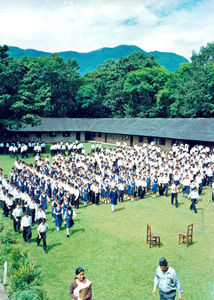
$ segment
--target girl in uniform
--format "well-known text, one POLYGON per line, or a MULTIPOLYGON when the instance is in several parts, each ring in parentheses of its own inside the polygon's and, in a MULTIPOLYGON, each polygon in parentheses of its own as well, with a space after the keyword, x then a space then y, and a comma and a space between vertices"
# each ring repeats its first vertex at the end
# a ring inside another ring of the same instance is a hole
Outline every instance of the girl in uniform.
POLYGON ((156 175, 155 175, 153 179, 152 191, 152 195, 154 195, 151 197, 156 197, 156 193, 158 192, 158 179, 156 175))
POLYGON ((59 230, 62 224, 62 208, 60 204, 61 203, 58 203, 56 208, 54 209, 54 213, 56 216, 55 220, 55 224, 57 228, 57 232, 59 232, 59 230))
POLYGON ((69 237, 69 229, 74 225, 73 216, 73 211, 71 207, 72 206, 67 206, 64 214, 64 220, 66 225, 67 233, 67 237, 69 237))
POLYGON ((54 202, 53 200, 51 205, 52 207, 52 214, 53 222, 55 222, 56 215, 55 214, 55 208, 57 207, 58 203, 58 201, 56 200, 58 200, 56 196, 54 199, 54 202))
POLYGON ((45 190, 42 190, 42 194, 40 196, 39 201, 40 199, 40 204, 45 212, 46 208, 47 210, 47 202, 49 202, 49 198, 45 192, 45 190))

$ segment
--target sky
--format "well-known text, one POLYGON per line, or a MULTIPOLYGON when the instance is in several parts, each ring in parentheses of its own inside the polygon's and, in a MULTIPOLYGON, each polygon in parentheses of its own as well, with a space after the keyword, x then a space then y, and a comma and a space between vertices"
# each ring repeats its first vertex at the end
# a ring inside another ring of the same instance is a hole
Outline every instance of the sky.
POLYGON ((105 47, 113 47, 124 44, 129 45, 135 45, 148 52, 153 51, 173 52, 184 56, 189 59, 193 50, 198 52, 201 46, 206 46, 207 42, 214 42, 214 0, 0 0, 0 45, 16 46, 25 49, 29 48, 51 52, 70 51, 87 52, 105 47))

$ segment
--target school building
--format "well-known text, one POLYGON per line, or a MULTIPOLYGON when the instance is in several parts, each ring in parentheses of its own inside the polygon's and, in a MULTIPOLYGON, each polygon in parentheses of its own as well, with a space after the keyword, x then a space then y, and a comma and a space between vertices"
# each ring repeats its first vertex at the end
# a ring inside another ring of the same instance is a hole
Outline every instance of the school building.
POLYGON ((129 147, 135 144, 151 143, 153 141, 164 150, 167 150, 171 148, 172 144, 187 143, 191 145, 202 144, 214 148, 214 118, 199 118, 185 119, 177 118, 171 119, 153 118, 128 118, 124 119, 114 118, 101 118, 97 119, 81 118, 41 118, 41 124, 37 126, 31 126, 29 125, 22 129, 10 131, 10 140, 14 139, 25 142, 30 141, 43 141, 46 143, 55 143, 62 140, 63 142, 75 140, 86 141, 95 141, 115 144, 118 140, 122 142, 125 141, 129 147))

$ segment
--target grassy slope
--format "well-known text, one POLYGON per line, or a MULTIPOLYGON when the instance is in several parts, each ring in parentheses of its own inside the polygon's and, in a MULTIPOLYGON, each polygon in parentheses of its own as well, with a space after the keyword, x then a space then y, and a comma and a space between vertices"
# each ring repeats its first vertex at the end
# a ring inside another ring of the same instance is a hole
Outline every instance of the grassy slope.
MULTIPOLYGON (((214 254, 213 248, 214 242, 214 231, 213 224, 214 204, 209 201, 211 197, 210 188, 205 188, 197 208, 205 208, 205 223, 206 231, 200 231, 202 218, 201 209, 197 215, 188 209, 190 202, 179 194, 179 208, 172 207, 170 203, 170 197, 154 198, 148 198, 131 203, 131 201, 118 205, 116 213, 112 214, 109 205, 101 205, 97 207, 91 205, 86 208, 79 208, 71 236, 68 240, 64 227, 58 234, 51 220, 50 207, 48 211, 47 221, 50 227, 47 237, 47 241, 49 253, 45 255, 41 248, 36 248, 36 227, 33 228, 33 234, 32 243, 28 245, 24 244, 21 236, 17 234, 17 243, 23 247, 28 247, 30 255, 41 268, 45 279, 43 285, 48 294, 49 299, 62 300, 70 299, 68 295, 69 285, 73 278, 76 267, 83 266, 89 279, 93 281, 93 299, 97 300, 122 299, 155 299, 151 294, 153 287, 153 278, 160 256, 166 256, 171 266, 175 268, 185 291, 185 299, 192 300, 211 300, 213 296, 214 254), (194 244, 188 248, 184 245, 177 245, 179 231, 186 230, 187 225, 194 223, 194 244), (147 223, 151 225, 152 231, 160 233, 162 246, 150 248, 145 244, 147 223)), ((0 165, 6 173, 10 170, 14 161, 5 155, 0 157, 0 165)), ((12 228, 11 220, 4 220, 12 228)))

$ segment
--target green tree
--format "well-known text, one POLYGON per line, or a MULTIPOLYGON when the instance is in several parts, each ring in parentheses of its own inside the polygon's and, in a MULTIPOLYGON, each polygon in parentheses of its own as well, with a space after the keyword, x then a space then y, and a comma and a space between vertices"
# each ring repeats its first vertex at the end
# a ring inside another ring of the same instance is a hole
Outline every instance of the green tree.
POLYGON ((37 124, 44 109, 50 99, 50 88, 48 84, 44 84, 43 78, 42 77, 42 73, 39 65, 35 63, 31 63, 27 66, 27 70, 20 82, 16 101, 11 105, 10 109, 12 112, 14 118, 9 121, 10 127, 14 128, 21 127, 27 124, 31 124, 33 125, 37 124))
POLYGON ((154 108, 156 107, 158 94, 163 89, 165 85, 169 75, 167 70, 163 67, 155 65, 151 67, 145 67, 137 71, 130 72, 127 76, 124 86, 125 96, 126 98, 125 113, 127 117, 155 117, 155 112, 154 108))

